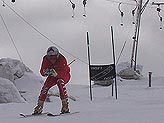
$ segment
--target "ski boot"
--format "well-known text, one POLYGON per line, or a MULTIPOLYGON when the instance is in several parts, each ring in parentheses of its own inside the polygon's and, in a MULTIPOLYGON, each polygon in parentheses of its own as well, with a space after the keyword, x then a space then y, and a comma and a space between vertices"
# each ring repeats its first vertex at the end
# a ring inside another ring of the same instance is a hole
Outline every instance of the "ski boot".
POLYGON ((62 100, 62 104, 61 113, 59 114, 70 113, 69 111, 68 104, 68 99, 64 99, 62 100))
POLYGON ((39 99, 37 105, 34 110, 33 115, 38 115, 42 113, 42 112, 44 101, 41 101, 39 99))

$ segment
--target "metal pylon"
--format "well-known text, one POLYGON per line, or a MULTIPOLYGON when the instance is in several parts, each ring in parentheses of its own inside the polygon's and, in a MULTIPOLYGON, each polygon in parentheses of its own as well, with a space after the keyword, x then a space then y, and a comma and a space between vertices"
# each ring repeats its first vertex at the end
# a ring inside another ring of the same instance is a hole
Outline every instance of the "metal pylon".
POLYGON ((132 49, 131 64, 131 69, 132 67, 135 72, 136 70, 137 63, 137 59, 138 45, 140 31, 140 28, 141 16, 149 1, 150 0, 146 0, 148 1, 142 6, 142 0, 139 0, 137 3, 137 13, 136 17, 135 30, 133 38, 133 45, 132 49))

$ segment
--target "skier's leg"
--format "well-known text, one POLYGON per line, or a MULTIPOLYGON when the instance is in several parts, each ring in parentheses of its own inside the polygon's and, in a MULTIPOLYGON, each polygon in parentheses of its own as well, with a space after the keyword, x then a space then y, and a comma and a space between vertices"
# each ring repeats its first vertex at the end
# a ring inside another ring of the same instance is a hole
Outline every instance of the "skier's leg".
POLYGON ((68 103, 68 99, 67 92, 64 81, 62 79, 58 79, 57 81, 57 85, 59 90, 60 96, 62 103, 61 113, 63 114, 64 113, 69 113, 68 103))
POLYGON ((33 113, 34 115, 37 114, 41 114, 42 112, 43 107, 45 99, 46 99, 48 91, 52 86, 56 84, 53 80, 52 82, 50 78, 47 78, 47 79, 44 84, 44 85, 41 90, 38 100, 37 106, 35 108, 33 113))
POLYGON ((34 109, 33 115, 40 114, 42 113, 43 105, 44 105, 44 101, 38 100, 37 105, 34 109))

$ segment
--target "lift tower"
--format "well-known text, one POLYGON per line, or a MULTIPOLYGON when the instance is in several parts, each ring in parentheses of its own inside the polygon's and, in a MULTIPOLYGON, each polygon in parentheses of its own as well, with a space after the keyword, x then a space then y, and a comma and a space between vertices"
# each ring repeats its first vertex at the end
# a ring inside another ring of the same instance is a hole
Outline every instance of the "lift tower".
POLYGON ((134 71, 136 71, 137 59, 138 44, 140 29, 141 16, 149 1, 150 0, 146 0, 148 1, 142 6, 143 0, 138 0, 137 5, 136 21, 135 24, 135 30, 133 38, 133 45, 132 49, 131 62, 131 69, 132 67, 134 71))

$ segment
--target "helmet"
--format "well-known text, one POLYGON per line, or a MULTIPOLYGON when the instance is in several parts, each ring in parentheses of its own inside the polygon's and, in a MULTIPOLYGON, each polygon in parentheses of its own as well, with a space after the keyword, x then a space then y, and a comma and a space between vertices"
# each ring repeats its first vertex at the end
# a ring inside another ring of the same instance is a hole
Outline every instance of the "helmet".
POLYGON ((47 55, 49 56, 53 55, 57 55, 58 57, 59 53, 59 52, 57 48, 53 46, 52 46, 48 48, 47 51, 47 55))

